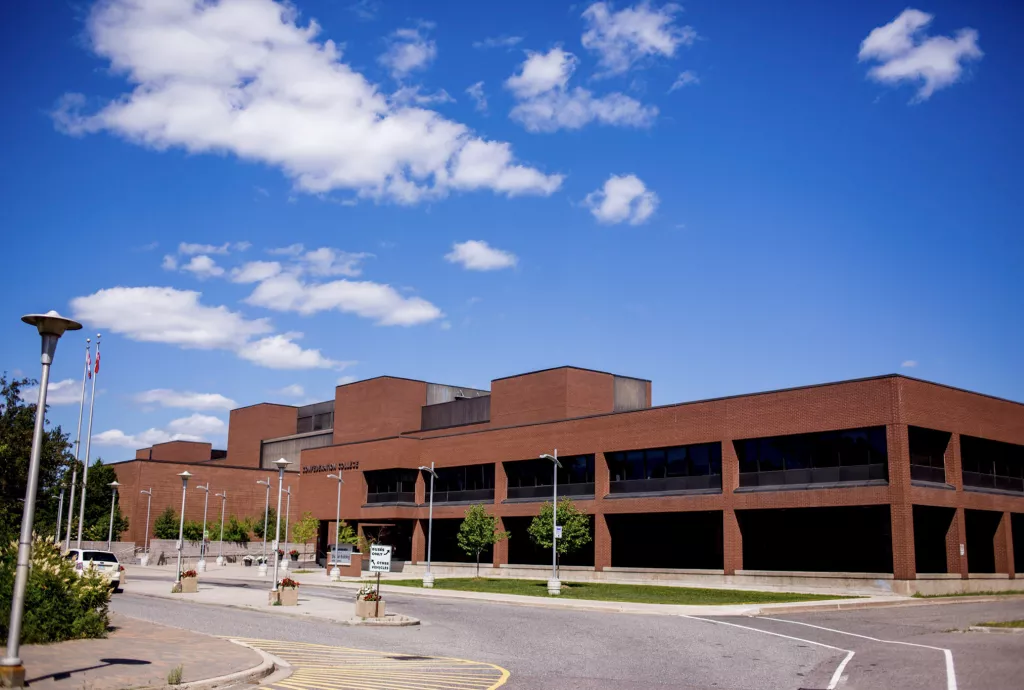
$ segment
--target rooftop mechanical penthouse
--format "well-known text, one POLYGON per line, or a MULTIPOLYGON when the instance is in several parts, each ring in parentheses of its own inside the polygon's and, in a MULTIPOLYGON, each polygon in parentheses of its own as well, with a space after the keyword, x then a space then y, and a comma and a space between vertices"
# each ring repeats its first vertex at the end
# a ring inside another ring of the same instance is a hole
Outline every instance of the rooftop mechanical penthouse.
MULTIPOLYGON (((552 492, 552 464, 537 457, 557 450, 563 466, 558 475, 559 496, 568 496, 592 519, 593 544, 562 562, 607 578, 607 573, 713 582, 763 582, 784 576, 884 580, 898 591, 1011 588, 1015 573, 1024 568, 1024 404, 896 375, 652 407, 650 381, 572 367, 562 367, 494 380, 489 391, 384 376, 337 387, 334 400, 301 407, 265 403, 231 411, 227 451, 213 450, 209 444, 174 442, 137 451, 136 459, 115 465, 132 530, 123 537, 142 543, 146 505, 138 490, 153 487, 153 513, 181 503, 178 473, 187 468, 199 482, 228 493, 227 514, 262 515, 264 490, 256 485, 280 456, 293 461, 285 483, 293 488, 291 521, 308 510, 322 522, 317 547, 324 552, 333 533, 337 485, 328 473, 344 472, 340 515, 361 532, 390 543, 411 574, 426 558, 427 482, 418 467, 435 463, 433 563, 469 561, 456 547, 455 535, 467 505, 483 502, 512 534, 486 557, 499 572, 550 564, 550 552, 534 548, 525 530, 552 492)), ((190 500, 188 518, 202 518, 202 502, 190 500)))

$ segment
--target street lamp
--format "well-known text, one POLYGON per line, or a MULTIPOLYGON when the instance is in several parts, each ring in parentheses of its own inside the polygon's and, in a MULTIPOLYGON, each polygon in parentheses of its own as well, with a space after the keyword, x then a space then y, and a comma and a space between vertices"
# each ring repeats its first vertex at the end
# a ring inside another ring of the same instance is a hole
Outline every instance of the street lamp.
POLYGON ((266 540, 268 523, 270 483, 270 477, 265 480, 258 480, 256 484, 266 486, 265 517, 263 532, 263 556, 262 561, 259 567, 259 576, 264 576, 267 574, 266 551, 266 540))
POLYGON ((215 494, 215 497, 222 497, 221 523, 219 549, 219 554, 216 561, 218 566, 223 566, 224 562, 223 552, 224 530, 224 519, 227 494, 226 489, 224 492, 215 494))
POLYGON ((111 550, 112 537, 113 533, 114 513, 117 492, 117 488, 121 485, 116 480, 108 484, 112 489, 112 493, 110 517, 108 531, 107 551, 111 550))
POLYGON ((148 566, 149 555, 148 542, 149 533, 150 513, 152 493, 152 488, 145 490, 141 490, 140 493, 147 496, 147 511, 146 526, 144 536, 144 545, 143 566, 148 566))
POLYGON ((209 480, 206 486, 200 485, 195 489, 205 491, 204 510, 200 559, 197 565, 197 572, 206 572, 206 562, 205 558, 206 554, 206 524, 209 493, 209 480))
POLYGON ((62 484, 59 499, 58 514, 56 524, 56 529, 55 544, 59 544, 61 540, 61 525, 63 517, 63 510, 65 491, 65 487, 62 484))
POLYGON ((284 458, 280 458, 272 463, 278 468, 279 474, 279 482, 276 515, 276 522, 275 539, 273 543, 275 564, 274 573, 274 581, 272 591, 277 593, 278 589, 278 570, 280 558, 278 552, 280 541, 280 533, 281 519, 280 512, 283 489, 283 477, 286 467, 292 463, 284 458))
POLYGON ((34 314, 21 317, 25 323, 36 326, 42 340, 41 353, 42 371, 36 413, 16 565, 15 581, 11 604, 6 654, 0 663, 0 685, 11 687, 24 687, 25 672, 19 653, 24 603, 31 555, 31 545, 46 408, 46 400, 50 369, 58 340, 66 330, 81 330, 82 324, 60 316, 55 310, 44 315, 34 314))
POLYGON ((177 561, 176 587, 180 592, 181 584, 182 561, 183 551, 183 530, 187 491, 187 485, 188 479, 192 476, 187 470, 177 475, 182 478, 182 499, 181 512, 179 526, 179 535, 177 545, 178 556, 177 561))
POLYGON ((547 585, 549 594, 554 595, 560 595, 560 583, 557 570, 557 540, 558 536, 557 513, 557 472, 562 466, 557 457, 557 449, 555 449, 553 455, 549 454, 540 454, 541 459, 553 461, 553 515, 552 519, 553 523, 552 544, 552 576, 547 585))
POLYGON ((340 527, 340 517, 341 485, 343 484, 342 471, 339 469, 337 474, 329 474, 327 478, 336 479, 338 483, 337 490, 336 529, 335 532, 333 567, 330 572, 330 578, 335 579, 340 578, 340 570, 336 560, 338 548, 338 543, 340 527))
MULTIPOLYGON (((289 487, 283 491, 287 496, 285 520, 285 536, 284 545, 287 546, 289 541, 290 504, 292 489, 289 487)), ((288 569, 288 559, 286 557, 283 561, 283 568, 286 572, 288 569)))
POLYGON ((437 476, 434 467, 434 462, 432 462, 430 467, 420 466, 418 470, 430 473, 430 488, 429 499, 428 522, 427 555, 427 564, 426 571, 423 578, 423 586, 431 589, 434 585, 434 577, 431 572, 432 523, 432 513, 434 490, 434 480, 437 476))

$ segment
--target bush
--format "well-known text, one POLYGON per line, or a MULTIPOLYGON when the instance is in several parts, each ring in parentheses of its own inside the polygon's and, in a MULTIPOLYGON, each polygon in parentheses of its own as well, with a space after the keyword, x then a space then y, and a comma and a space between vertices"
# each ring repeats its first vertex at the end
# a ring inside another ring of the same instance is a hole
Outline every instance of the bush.
MULTIPOLYGON (((72 639, 99 638, 105 637, 109 623, 108 607, 110 599, 110 584, 101 574, 88 571, 79 575, 71 562, 65 559, 51 538, 44 539, 36 538, 33 545, 32 563, 26 593, 22 633, 22 643, 27 644, 57 642, 72 639)), ((17 553, 17 542, 11 542, 0 551, 0 590, 5 596, 0 601, 0 637, 4 643, 7 639, 11 600, 6 594, 13 591, 17 553)))

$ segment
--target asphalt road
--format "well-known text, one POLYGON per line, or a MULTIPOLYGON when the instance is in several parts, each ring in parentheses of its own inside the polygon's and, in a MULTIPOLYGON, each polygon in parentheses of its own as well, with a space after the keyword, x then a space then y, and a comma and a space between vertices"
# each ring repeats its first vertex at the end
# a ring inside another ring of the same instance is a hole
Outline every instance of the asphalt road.
MULTIPOLYGON (((962 690, 1024 687, 1024 636, 955 632, 983 620, 1024 618, 1024 601, 936 605, 779 616, 779 620, 746 617, 709 619, 550 609, 388 593, 389 607, 422 620, 422 626, 399 628, 349 627, 233 609, 219 608, 125 594, 114 596, 113 610, 126 615, 212 634, 324 644, 411 654, 448 656, 500 665, 512 674, 506 688, 610 688, 822 689, 831 686, 841 689, 920 688, 949 688, 945 649, 951 652, 957 686, 962 690), (835 670, 853 652, 840 675, 835 670)), ((319 597, 331 594, 331 590, 317 590, 319 597)))

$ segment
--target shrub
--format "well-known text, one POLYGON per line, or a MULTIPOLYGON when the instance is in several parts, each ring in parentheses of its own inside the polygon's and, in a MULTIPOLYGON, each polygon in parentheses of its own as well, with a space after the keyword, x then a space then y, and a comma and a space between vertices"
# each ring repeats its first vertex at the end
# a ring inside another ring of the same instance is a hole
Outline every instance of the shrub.
MULTIPOLYGON (((22 643, 29 644, 56 642, 73 639, 100 638, 106 635, 109 619, 110 584, 102 574, 93 571, 76 572, 72 563, 64 558, 51 538, 41 539, 36 537, 33 544, 32 562, 26 593, 22 633, 22 643)), ((13 591, 17 553, 17 542, 10 542, 0 552, 0 592, 8 593, 13 591)), ((0 601, 0 637, 5 643, 7 638, 11 599, 5 595, 0 601)))

